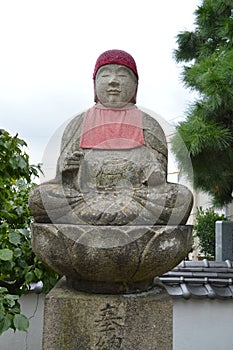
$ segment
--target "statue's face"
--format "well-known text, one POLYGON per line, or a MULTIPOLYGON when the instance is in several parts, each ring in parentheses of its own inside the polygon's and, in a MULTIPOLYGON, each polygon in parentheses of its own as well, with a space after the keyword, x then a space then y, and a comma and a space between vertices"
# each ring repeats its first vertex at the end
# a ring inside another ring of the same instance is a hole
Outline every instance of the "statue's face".
POLYGON ((122 65, 114 64, 109 64, 100 68, 97 73, 95 83, 97 99, 101 103, 105 106, 112 107, 121 107, 132 101, 132 99, 135 95, 137 87, 137 79, 133 72, 128 68, 122 65))

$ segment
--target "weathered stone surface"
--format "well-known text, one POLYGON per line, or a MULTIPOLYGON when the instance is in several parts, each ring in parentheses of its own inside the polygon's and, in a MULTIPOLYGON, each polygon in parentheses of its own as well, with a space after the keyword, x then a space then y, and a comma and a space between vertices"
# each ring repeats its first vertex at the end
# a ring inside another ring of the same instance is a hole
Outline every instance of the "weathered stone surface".
POLYGON ((55 178, 34 188, 29 197, 29 206, 36 223, 32 224, 32 247, 37 256, 45 263, 59 273, 66 276, 60 283, 47 297, 45 306, 44 341, 43 350, 172 350, 172 303, 165 291, 154 285, 154 277, 162 274, 173 268, 189 253, 192 243, 192 226, 185 226, 192 207, 193 197, 189 189, 184 186, 167 182, 167 144, 164 132, 158 121, 148 114, 135 106, 138 81, 138 76, 135 62, 131 55, 121 50, 112 50, 105 52, 96 62, 94 78, 96 105, 74 118, 67 126, 62 136, 61 149, 55 178))
POLYGON ((155 276, 161 275, 171 269, 187 256, 192 244, 192 226, 157 226, 153 227, 141 226, 128 226, 120 227, 77 225, 70 225, 32 224, 32 246, 34 251, 39 258, 52 268, 61 274, 67 276, 70 285, 80 290, 86 290, 98 293, 113 293, 132 292, 140 290, 145 290, 151 287, 155 276))
POLYGON ((80 136, 82 132, 83 119, 84 115, 82 114, 74 118, 67 127, 63 135, 61 147, 61 152, 58 163, 56 178, 35 188, 30 194, 29 203, 31 211, 36 221, 43 223, 47 222, 56 223, 104 225, 163 225, 167 224, 174 225, 182 225, 186 223, 192 207, 193 199, 192 194, 188 188, 179 184, 167 182, 167 148, 165 135, 159 123, 148 114, 142 111, 143 129, 145 144, 137 148, 119 150, 115 149, 108 150, 104 149, 90 149, 80 148, 80 136))
POLYGON ((218 261, 233 260, 233 222, 229 221, 216 221, 215 226, 215 241, 216 261, 218 261))
POLYGON ((43 350, 143 350, 172 350, 173 308, 172 301, 166 292, 158 286, 149 292, 145 293, 121 295, 107 295, 83 293, 67 288, 64 280, 61 280, 55 288, 47 295, 45 303, 43 350))

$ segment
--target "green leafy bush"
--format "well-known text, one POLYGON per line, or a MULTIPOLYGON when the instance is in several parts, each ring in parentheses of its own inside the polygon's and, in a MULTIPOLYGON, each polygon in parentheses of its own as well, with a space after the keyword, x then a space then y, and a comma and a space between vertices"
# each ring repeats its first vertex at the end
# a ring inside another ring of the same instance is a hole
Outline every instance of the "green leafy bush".
POLYGON ((28 194, 35 185, 32 180, 39 176, 40 166, 34 166, 29 164, 29 157, 25 151, 27 144, 16 136, 12 137, 7 131, 0 129, 0 334, 10 328, 17 330, 21 330, 26 331, 29 325, 27 317, 21 314, 20 310, 19 297, 30 290, 30 284, 33 282, 43 281, 43 290, 46 294, 54 285, 59 277, 59 276, 40 261, 32 251, 30 235, 30 224, 32 221, 28 205, 28 194))
POLYGON ((223 214, 219 214, 215 212, 213 208, 209 208, 205 210, 201 207, 197 210, 196 220, 196 224, 194 226, 194 232, 195 232, 194 236, 198 237, 199 241, 199 246, 200 252, 204 254, 205 257, 210 258, 215 257, 215 222, 219 220, 224 221, 228 220, 227 219, 223 214))

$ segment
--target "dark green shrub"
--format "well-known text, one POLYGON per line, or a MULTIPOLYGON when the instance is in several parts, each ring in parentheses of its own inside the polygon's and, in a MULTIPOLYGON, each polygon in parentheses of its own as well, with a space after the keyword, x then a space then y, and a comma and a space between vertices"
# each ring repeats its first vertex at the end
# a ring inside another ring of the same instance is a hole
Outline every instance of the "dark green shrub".
POLYGON ((208 258, 215 257, 215 222, 219 220, 223 221, 228 219, 222 214, 219 214, 215 212, 213 208, 209 208, 205 210, 201 207, 197 209, 196 223, 194 226, 194 236, 198 237, 199 241, 199 246, 200 252, 204 254, 204 256, 208 258))
POLYGON ((29 321, 26 316, 21 314, 18 300, 21 295, 28 292, 30 288, 30 283, 34 282, 43 281, 43 292, 48 292, 58 280, 58 275, 43 264, 34 254, 31 249, 30 230, 30 224, 32 220, 28 205, 28 194, 34 185, 33 180, 38 174, 40 170, 40 166, 33 166, 29 164, 29 157, 25 151, 26 143, 17 136, 12 137, 7 131, 0 129, 0 334, 10 328, 25 331, 29 325, 29 321))

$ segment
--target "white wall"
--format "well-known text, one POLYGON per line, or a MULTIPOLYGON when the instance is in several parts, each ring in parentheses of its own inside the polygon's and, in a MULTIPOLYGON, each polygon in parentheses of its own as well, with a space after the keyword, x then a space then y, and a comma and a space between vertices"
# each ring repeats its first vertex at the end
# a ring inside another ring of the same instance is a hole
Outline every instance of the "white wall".
POLYGON ((233 300, 196 300, 198 299, 185 300, 179 299, 174 301, 174 318, 173 322, 174 336, 173 343, 174 345, 173 350, 233 350, 233 300))
POLYGON ((30 326, 28 332, 17 331, 14 333, 13 329, 3 333, 0 337, 0 350, 42 350, 42 338, 43 320, 44 298, 44 294, 39 294, 31 293, 21 297, 20 300, 21 308, 21 312, 27 316, 30 320, 30 326))

